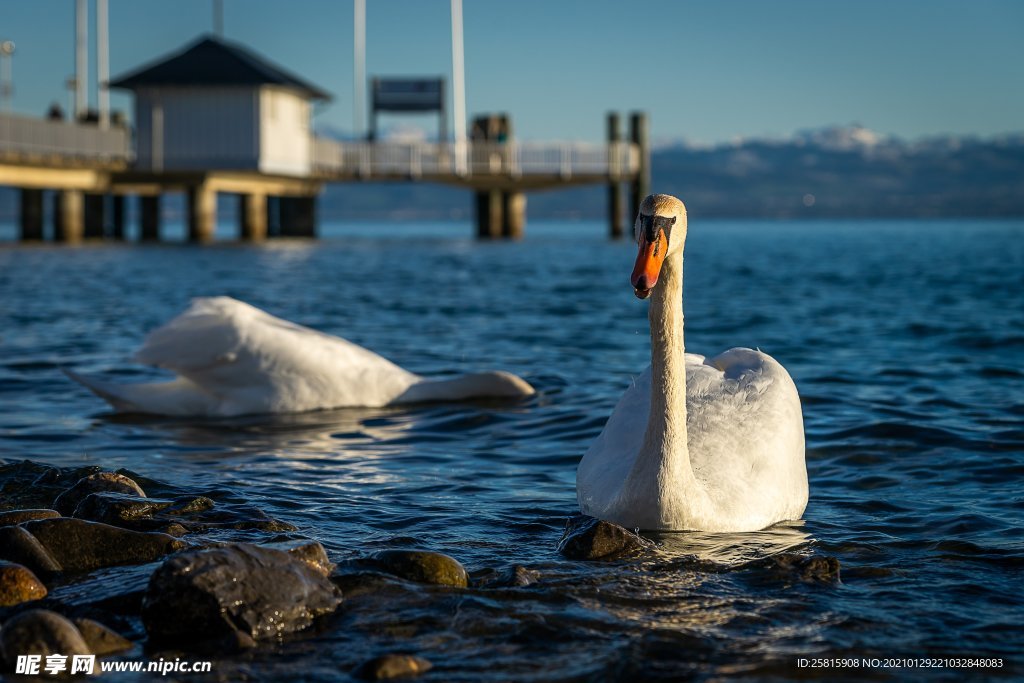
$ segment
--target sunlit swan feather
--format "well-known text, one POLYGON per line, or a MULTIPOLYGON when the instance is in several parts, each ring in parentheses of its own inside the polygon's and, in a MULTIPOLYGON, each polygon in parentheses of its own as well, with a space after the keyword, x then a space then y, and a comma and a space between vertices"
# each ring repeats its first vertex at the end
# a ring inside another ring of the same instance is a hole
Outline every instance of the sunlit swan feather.
POLYGON ((429 381, 354 343, 273 316, 250 305, 228 297, 196 298, 185 312, 149 334, 134 359, 142 363, 172 371, 178 375, 172 382, 113 384, 67 372, 118 410, 176 416, 226 416, 267 413, 291 413, 339 407, 375 407, 433 401, 454 401, 475 398, 512 398, 532 395, 534 389, 522 379, 507 372, 487 372, 429 381))
POLYGON ((639 252, 632 280, 638 298, 651 296, 650 313, 652 363, 620 399, 601 434, 582 458, 577 474, 578 501, 583 512, 630 528, 732 532, 760 530, 780 521, 800 519, 808 499, 801 406, 795 385, 786 370, 766 353, 737 347, 710 359, 684 352, 682 297, 686 210, 681 201, 668 195, 651 195, 643 201, 636 223, 639 252))

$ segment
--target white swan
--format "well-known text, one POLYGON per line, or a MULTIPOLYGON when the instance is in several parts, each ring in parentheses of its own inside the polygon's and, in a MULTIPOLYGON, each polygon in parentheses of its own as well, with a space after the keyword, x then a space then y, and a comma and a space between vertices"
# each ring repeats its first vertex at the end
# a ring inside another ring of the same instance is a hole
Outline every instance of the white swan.
POLYGON ((759 530, 781 521, 801 518, 808 499, 801 406, 796 387, 785 369, 768 354, 737 347, 710 359, 684 352, 682 298, 683 276, 683 249, 687 226, 684 203, 669 195, 652 195, 643 200, 635 227, 640 250, 631 279, 639 299, 653 295, 650 306, 652 364, 623 395, 602 432, 581 460, 577 474, 578 500, 583 513, 636 529, 734 532, 759 530))
POLYGON ((446 380, 427 380, 352 342, 274 317, 264 311, 229 297, 196 298, 185 312, 149 334, 134 359, 142 363, 170 370, 178 375, 172 382, 117 384, 102 382, 66 370, 67 374, 122 411, 178 416, 231 416, 266 413, 291 413, 339 407, 373 407, 434 401, 453 401, 482 397, 511 398, 533 395, 534 389, 521 378, 506 372, 477 373, 446 380))

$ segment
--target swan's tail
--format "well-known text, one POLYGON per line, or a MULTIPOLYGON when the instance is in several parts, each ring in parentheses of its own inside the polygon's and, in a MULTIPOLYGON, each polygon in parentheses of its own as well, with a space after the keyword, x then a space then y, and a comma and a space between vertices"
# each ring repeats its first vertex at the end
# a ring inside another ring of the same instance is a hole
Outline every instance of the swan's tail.
POLYGON ((180 377, 168 382, 120 384, 111 383, 84 376, 65 368, 62 371, 70 378, 84 386, 107 402, 117 411, 129 413, 145 413, 165 415, 189 415, 202 414, 209 411, 213 402, 212 397, 187 379, 180 377))

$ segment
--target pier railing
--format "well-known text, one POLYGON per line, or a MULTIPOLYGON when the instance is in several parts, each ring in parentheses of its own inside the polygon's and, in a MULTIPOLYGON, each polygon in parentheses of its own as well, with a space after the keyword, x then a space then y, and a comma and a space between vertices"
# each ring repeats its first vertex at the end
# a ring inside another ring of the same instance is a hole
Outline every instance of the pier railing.
POLYGON ((103 130, 96 124, 41 119, 9 114, 0 114, 0 158, 21 158, 50 160, 55 163, 82 162, 116 163, 128 161, 131 157, 130 134, 126 127, 113 127, 103 130))
POLYGON ((529 176, 555 177, 565 180, 581 177, 606 177, 615 179, 636 174, 640 164, 639 151, 635 144, 626 142, 603 144, 575 143, 467 143, 463 163, 458 145, 451 143, 344 142, 314 137, 312 166, 314 174, 323 177, 348 177, 392 179, 397 178, 448 177, 468 176, 473 177, 500 176, 514 178, 529 176))

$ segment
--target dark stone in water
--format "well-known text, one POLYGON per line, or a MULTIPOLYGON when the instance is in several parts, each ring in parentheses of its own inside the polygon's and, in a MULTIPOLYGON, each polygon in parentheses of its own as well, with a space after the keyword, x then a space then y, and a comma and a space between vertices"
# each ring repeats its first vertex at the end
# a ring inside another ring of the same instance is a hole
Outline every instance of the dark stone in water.
POLYGON ((72 516, 80 503, 91 494, 103 491, 110 491, 124 493, 142 497, 147 495, 136 482, 124 475, 111 472, 101 472, 84 477, 54 500, 53 507, 64 516, 72 516))
POLYGON ((452 557, 441 553, 426 551, 404 550, 386 550, 376 553, 370 560, 371 565, 380 570, 411 581, 439 585, 443 585, 463 588, 468 586, 468 574, 462 565, 452 557))
POLYGON ((80 618, 74 620, 74 624, 77 628, 92 654, 103 656, 127 650, 133 648, 133 643, 100 623, 90 619, 80 618))
POLYGON ((140 519, 150 518, 156 513, 166 509, 173 505, 172 501, 148 498, 120 492, 105 491, 90 494, 81 501, 74 511, 73 517, 118 526, 122 526, 140 519))
POLYGON ((616 524, 585 515, 577 515, 567 520, 565 530, 558 544, 558 552, 571 559, 584 560, 614 559, 655 547, 654 543, 616 524))
POLYGON ((0 559, 17 563, 25 566, 36 573, 45 575, 60 572, 62 567, 43 545, 34 536, 21 526, 0 527, 0 559))
POLYGON ((38 579, 34 573, 24 566, 16 563, 0 561, 0 607, 6 607, 44 598, 47 594, 47 590, 44 584, 38 579))
POLYGON ((472 574, 473 586, 481 588, 513 588, 529 586, 537 582, 540 577, 538 572, 519 565, 499 570, 488 568, 472 574))
POLYGON ((820 555, 807 556, 793 553, 785 553, 768 558, 768 567, 774 573, 797 578, 802 581, 820 583, 834 583, 840 581, 840 563, 838 558, 820 555))
POLYGON ((365 662, 353 671, 353 675, 364 680, 388 680, 396 678, 412 677, 417 676, 431 669, 433 665, 427 660, 411 654, 399 654, 395 653, 380 656, 365 662))
POLYGON ((51 509, 22 509, 18 510, 12 510, 4 512, 0 512, 0 527, 18 525, 24 522, 39 519, 43 519, 59 517, 60 513, 51 509))
POLYGON ((330 561, 321 543, 315 541, 302 544, 286 551, 294 557, 304 562, 327 578, 335 568, 337 566, 330 561))
POLYGON ((167 534, 132 531, 100 523, 68 518, 57 518, 28 522, 20 527, 32 534, 58 563, 62 571, 89 571, 99 568, 125 564, 139 564, 153 561, 165 555, 186 548, 186 543, 167 534))
POLYGON ((0 649, 7 664, 12 666, 19 655, 45 655, 58 654, 68 656, 93 654, 74 623, 59 614, 48 610, 32 609, 21 613, 7 621, 0 632, 0 649))
POLYGON ((248 647, 260 640, 269 639, 307 628, 315 618, 333 612, 342 601, 342 594, 323 574, 308 563, 284 551, 247 544, 234 544, 221 547, 182 553, 166 560, 152 575, 143 604, 142 615, 147 632, 154 640, 196 646, 212 643, 234 647, 248 647))

